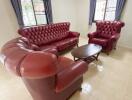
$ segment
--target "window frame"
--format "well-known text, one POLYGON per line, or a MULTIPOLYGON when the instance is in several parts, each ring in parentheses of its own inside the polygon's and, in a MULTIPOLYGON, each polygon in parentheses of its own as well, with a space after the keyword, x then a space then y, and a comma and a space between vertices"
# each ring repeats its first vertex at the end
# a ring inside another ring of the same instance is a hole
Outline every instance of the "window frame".
MULTIPOLYGON (((106 0, 105 8, 104 13, 103 20, 101 21, 105 21, 106 16, 106 12, 108 3, 109 0, 106 0)), ((97 0, 96 0, 95 9, 93 21, 95 23, 97 21, 99 20, 95 20, 96 6, 97 8, 96 3, 97 5, 97 0)), ((117 4, 117 3, 116 2, 116 4, 117 4)), ((115 19, 114 18, 114 20, 115 20, 115 19)))
MULTIPOLYGON (((35 25, 26 25, 24 24, 23 27, 28 27, 40 25, 45 25, 43 24, 38 24, 36 15, 40 15, 38 14, 35 14, 35 11, 34 2, 35 1, 31 0, 31 2, 33 13, 35 21, 35 25)), ((48 20, 46 12, 44 13, 46 14, 41 14, 41 15, 45 15, 46 17, 46 24, 48 24, 48 20)), ((43 1, 44 8, 45 10, 45 5, 44 0, 43 1)), ((22 12, 22 16, 23 18, 23 14, 22 12)), ((22 3, 21 6, 22 8, 22 3)), ((24 22, 24 18, 23 21, 24 22)))

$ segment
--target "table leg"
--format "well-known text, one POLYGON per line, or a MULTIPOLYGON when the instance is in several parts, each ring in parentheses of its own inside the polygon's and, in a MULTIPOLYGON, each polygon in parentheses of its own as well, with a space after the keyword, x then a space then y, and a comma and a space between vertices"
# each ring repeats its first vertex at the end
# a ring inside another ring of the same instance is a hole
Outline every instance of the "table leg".
POLYGON ((97 62, 98 60, 98 59, 100 52, 99 52, 96 57, 97 62))
POLYGON ((79 47, 78 43, 77 42, 77 47, 79 47))

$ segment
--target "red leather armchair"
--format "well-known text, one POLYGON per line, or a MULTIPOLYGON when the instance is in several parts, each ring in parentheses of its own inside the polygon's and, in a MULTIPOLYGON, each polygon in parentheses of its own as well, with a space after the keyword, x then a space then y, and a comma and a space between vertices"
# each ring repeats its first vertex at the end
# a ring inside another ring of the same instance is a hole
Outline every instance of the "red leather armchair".
POLYGON ((6 43, 3 47, 1 51, 0 57, 1 57, 3 63, 8 70, 8 71, 12 72, 18 76, 21 77, 34 100, 65 100, 71 96, 76 90, 80 89, 82 81, 83 81, 83 74, 87 71, 88 67, 86 63, 85 62, 80 60, 80 61, 75 62, 70 59, 63 57, 55 57, 57 56, 52 53, 43 51, 35 51, 32 49, 37 49, 37 47, 32 45, 32 46, 27 44, 23 38, 17 38, 6 43))
POLYGON ((96 32, 93 32, 88 34, 89 40, 88 44, 89 43, 92 43, 101 45, 103 47, 103 51, 107 53, 108 55, 110 51, 114 48, 116 48, 116 45, 118 40, 120 36, 121 29, 124 25, 124 23, 119 21, 97 21, 96 23, 97 29, 96 27, 96 32))

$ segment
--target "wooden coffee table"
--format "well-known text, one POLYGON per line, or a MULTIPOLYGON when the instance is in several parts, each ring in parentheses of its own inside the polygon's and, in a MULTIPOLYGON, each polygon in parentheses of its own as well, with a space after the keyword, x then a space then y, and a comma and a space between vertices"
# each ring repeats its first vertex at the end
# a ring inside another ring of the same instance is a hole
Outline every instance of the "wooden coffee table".
POLYGON ((74 49, 73 50, 71 53, 74 58, 75 61, 81 59, 88 62, 89 63, 95 60, 98 60, 98 57, 102 49, 103 48, 99 45, 93 44, 86 44, 88 45, 84 45, 74 49))

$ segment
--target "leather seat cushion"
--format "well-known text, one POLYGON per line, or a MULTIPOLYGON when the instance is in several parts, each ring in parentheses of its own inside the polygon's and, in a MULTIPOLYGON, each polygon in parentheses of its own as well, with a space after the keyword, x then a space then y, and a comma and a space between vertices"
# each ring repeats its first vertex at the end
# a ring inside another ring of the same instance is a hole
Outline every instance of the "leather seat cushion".
POLYGON ((44 45, 40 47, 41 52, 42 51, 45 51, 53 49, 57 49, 57 47, 52 45, 44 45))
POLYGON ((56 46, 49 45, 45 45, 41 47, 40 46, 40 50, 44 52, 47 52, 52 53, 56 55, 58 55, 58 51, 56 46))
POLYGON ((58 59, 59 64, 58 68, 58 72, 62 71, 63 70, 69 66, 70 64, 74 63, 74 61, 70 59, 65 57, 59 56, 58 59))
POLYGON ((56 46, 58 51, 60 51, 66 49, 66 48, 74 45, 77 44, 78 40, 78 38, 66 38, 68 39, 61 40, 51 44, 52 45, 56 46))
POLYGON ((108 39, 100 38, 93 38, 91 41, 91 43, 97 44, 102 46, 106 46, 108 41, 108 39))

